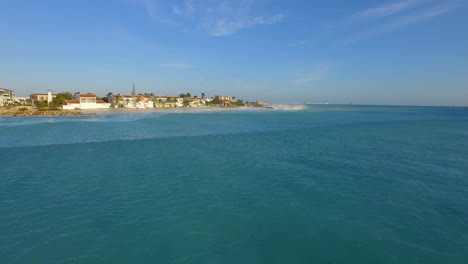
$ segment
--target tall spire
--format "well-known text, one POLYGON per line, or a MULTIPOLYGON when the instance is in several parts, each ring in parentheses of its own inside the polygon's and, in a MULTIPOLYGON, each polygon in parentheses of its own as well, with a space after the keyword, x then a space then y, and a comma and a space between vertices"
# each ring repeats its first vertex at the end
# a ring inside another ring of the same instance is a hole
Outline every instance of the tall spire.
POLYGON ((133 87, 131 95, 136 95, 135 85, 133 82, 133 87))

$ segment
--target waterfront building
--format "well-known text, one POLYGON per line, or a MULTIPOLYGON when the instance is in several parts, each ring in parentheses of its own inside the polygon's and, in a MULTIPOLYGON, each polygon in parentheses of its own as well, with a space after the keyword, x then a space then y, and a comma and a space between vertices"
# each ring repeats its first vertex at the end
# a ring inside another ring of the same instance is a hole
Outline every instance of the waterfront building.
POLYGON ((30 98, 28 97, 21 97, 13 96, 13 100, 16 105, 30 105, 31 103, 30 98))
POLYGON ((188 98, 189 102, 188 106, 191 107, 202 107, 206 106, 206 100, 201 98, 188 98))
POLYGON ((82 94, 80 93, 75 93, 74 98, 73 100, 66 100, 65 105, 63 105, 63 109, 67 110, 80 109, 103 109, 110 108, 110 104, 96 98, 96 95, 89 93, 82 94))
POLYGON ((109 98, 109 102, 113 107, 118 108, 142 109, 149 108, 170 108, 183 107, 184 98, 176 96, 162 96, 154 95, 156 96, 148 95, 110 95, 109 98))
POLYGON ((112 95, 108 97, 109 103, 115 108, 134 108, 139 109, 150 108, 154 108, 154 96, 150 96, 146 95, 147 96, 139 95, 112 95))
POLYGON ((52 101, 54 97, 55 98, 57 95, 58 94, 53 94, 51 90, 49 90, 48 93, 44 94, 45 93, 35 93, 30 95, 31 106, 32 105, 36 106, 38 102, 47 102, 49 105, 52 101))
POLYGON ((2 88, 0 88, 0 106, 7 106, 13 103, 14 100, 13 91, 8 89, 2 88))
POLYGON ((217 95, 214 97, 214 101, 220 104, 220 106, 227 107, 227 106, 231 106, 232 100, 233 99, 229 96, 221 95, 217 95))

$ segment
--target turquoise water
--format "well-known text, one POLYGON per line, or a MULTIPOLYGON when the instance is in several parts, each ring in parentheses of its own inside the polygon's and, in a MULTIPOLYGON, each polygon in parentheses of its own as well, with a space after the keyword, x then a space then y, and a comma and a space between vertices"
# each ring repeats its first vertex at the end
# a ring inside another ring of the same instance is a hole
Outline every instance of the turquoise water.
POLYGON ((0 263, 468 263, 468 108, 341 106, 308 106, 294 111, 233 111, 201 113, 158 113, 51 118, 0 118, 0 263))

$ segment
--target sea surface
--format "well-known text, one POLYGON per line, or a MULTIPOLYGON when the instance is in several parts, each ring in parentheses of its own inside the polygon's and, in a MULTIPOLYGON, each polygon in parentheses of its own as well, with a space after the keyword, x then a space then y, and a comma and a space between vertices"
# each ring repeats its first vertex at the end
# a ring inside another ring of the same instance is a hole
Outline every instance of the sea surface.
POLYGON ((270 110, 200 112, 104 114, 76 117, 0 117, 0 263, 237 263, 468 263, 468 108, 444 107, 385 107, 381 106, 287 105, 270 110))

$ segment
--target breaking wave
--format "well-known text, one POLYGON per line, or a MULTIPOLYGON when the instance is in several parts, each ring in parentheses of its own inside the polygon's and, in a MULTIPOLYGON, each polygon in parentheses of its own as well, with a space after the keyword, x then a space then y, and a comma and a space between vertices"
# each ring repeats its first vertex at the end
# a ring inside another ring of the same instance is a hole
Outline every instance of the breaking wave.
POLYGON ((271 105, 271 106, 274 110, 289 111, 302 111, 307 110, 309 109, 308 105, 302 104, 280 104, 276 105, 271 105))

